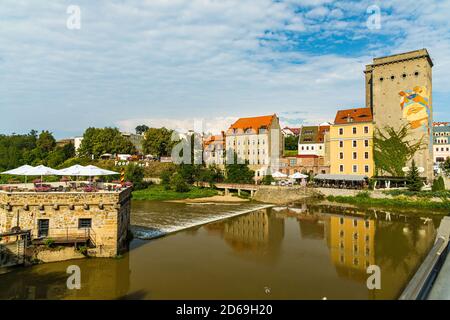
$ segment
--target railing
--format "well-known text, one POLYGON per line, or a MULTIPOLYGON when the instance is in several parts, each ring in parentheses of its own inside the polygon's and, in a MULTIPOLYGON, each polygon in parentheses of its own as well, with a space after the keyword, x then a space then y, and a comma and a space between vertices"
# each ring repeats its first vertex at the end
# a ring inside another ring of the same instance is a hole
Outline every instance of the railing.
POLYGON ((422 300, 426 299, 432 288, 435 280, 436 279, 443 264, 448 254, 449 248, 448 244, 450 236, 450 217, 444 217, 440 225, 435 242, 429 253, 399 298, 401 300, 422 300))
POLYGON ((56 243, 69 243, 90 242, 91 246, 96 246, 96 233, 92 228, 88 227, 74 228, 76 227, 67 227, 65 228, 48 228, 40 229, 38 236, 33 239, 33 242, 38 243, 45 243, 49 241, 56 243))

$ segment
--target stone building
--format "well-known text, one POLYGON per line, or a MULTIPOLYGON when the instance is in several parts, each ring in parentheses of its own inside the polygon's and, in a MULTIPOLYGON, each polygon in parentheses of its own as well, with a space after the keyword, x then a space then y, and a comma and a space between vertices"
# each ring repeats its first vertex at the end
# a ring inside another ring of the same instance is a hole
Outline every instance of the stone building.
POLYGON ((432 112, 432 71, 433 63, 426 49, 372 59, 373 63, 366 66, 365 74, 366 96, 366 107, 372 110, 374 121, 374 127, 383 130, 386 125, 397 129, 409 123, 411 131, 410 139, 417 141, 423 138, 424 148, 415 154, 414 159, 417 165, 424 168, 423 175, 431 180, 433 176, 432 159, 432 125, 433 121, 432 112))
POLYGON ((267 174, 270 166, 274 172, 278 170, 279 160, 283 153, 283 148, 284 144, 278 117, 275 114, 273 115, 245 118, 241 118, 232 124, 226 133, 226 144, 227 162, 233 161, 233 153, 238 157, 238 162, 243 163, 248 161, 250 169, 255 171, 257 179, 267 174))
POLYGON ((314 155, 296 155, 298 156, 287 157, 283 157, 280 161, 280 171, 288 176, 298 172, 300 173, 321 174, 325 174, 329 173, 330 168, 325 162, 325 158, 320 156, 314 155))
MULTIPOLYGON (((78 243, 87 243, 89 247, 89 255, 101 257, 109 257, 116 256, 126 248, 126 243, 130 221, 131 201, 131 188, 120 191, 78 192, 14 192, 0 191, 0 234, 10 232, 14 230, 30 230, 32 243, 39 244, 45 243, 47 239, 51 239, 56 244, 68 245, 78 243)), ((5 243, 15 241, 14 237, 3 237, 0 242, 5 243)))

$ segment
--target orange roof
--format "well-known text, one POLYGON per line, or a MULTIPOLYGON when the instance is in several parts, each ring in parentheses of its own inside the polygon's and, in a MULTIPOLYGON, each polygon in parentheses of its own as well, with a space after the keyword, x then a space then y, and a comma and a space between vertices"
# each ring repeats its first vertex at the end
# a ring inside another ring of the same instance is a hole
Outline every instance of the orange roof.
POLYGON ((224 144, 225 142, 224 137, 221 135, 211 135, 213 136, 208 136, 204 141, 204 145, 207 146, 211 145, 209 144, 215 143, 224 144))
POLYGON ((335 122, 333 123, 338 124, 346 124, 350 123, 367 122, 371 122, 373 119, 372 113, 370 108, 356 108, 358 109, 353 109, 339 110, 336 115, 335 122))
POLYGON ((266 126, 264 127, 269 127, 272 122, 273 118, 277 115, 274 114, 272 115, 255 117, 243 118, 238 119, 235 123, 231 125, 230 129, 241 129, 245 130, 250 128, 256 131, 260 128, 266 126))

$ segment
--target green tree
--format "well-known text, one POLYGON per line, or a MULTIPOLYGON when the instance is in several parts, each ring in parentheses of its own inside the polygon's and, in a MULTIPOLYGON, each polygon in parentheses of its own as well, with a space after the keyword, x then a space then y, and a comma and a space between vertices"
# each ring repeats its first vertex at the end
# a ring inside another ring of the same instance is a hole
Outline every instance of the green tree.
POLYGON ((450 157, 447 157, 445 161, 440 165, 441 169, 447 177, 450 177, 450 157))
POLYGON ((285 146, 285 150, 298 151, 298 136, 286 136, 284 140, 285 146))
POLYGON ((149 127, 146 125, 139 125, 135 128, 136 134, 144 134, 148 129, 149 131, 149 127))
POLYGON ((271 176, 273 175, 266 175, 262 178, 261 183, 264 185, 270 185, 276 180, 271 176))
POLYGON ((442 176, 439 176, 438 178, 433 181, 432 190, 434 192, 441 191, 445 191, 445 185, 444 180, 442 176))
POLYGON ((225 167, 226 173, 226 177, 225 181, 231 183, 241 183, 245 184, 254 183, 254 177, 255 173, 254 171, 249 169, 248 165, 248 161, 247 161, 243 164, 238 164, 237 161, 237 157, 235 154, 234 159, 234 163, 232 164, 227 164, 225 167))
POLYGON ((386 126, 383 131, 377 128, 376 128, 374 136, 374 160, 377 172, 377 175, 381 170, 381 173, 386 172, 392 176, 403 177, 404 173, 402 169, 406 166, 407 162, 411 160, 417 151, 421 150, 424 147, 423 138, 418 141, 414 139, 408 140, 410 133, 410 125, 406 124, 397 130, 393 127, 386 126))
POLYGON ((421 191, 421 190, 423 186, 422 179, 420 178, 420 174, 418 168, 417 168, 414 160, 413 159, 410 170, 408 171, 407 178, 408 190, 411 191, 417 191, 415 192, 421 191))
POLYGON ((170 180, 171 189, 177 192, 187 192, 190 190, 190 186, 189 185, 180 173, 176 172, 177 173, 173 174, 170 180))
POLYGON ((54 149, 56 145, 56 141, 52 134, 48 131, 42 131, 39 135, 39 136, 36 143, 37 147, 44 153, 48 153, 54 149))
POLYGON ((146 131, 145 135, 145 139, 143 143, 143 148, 145 153, 160 157, 163 156, 170 156, 173 146, 176 142, 171 141, 173 130, 171 130, 164 128, 151 128, 146 131))
POLYGON ((133 144, 127 139, 121 135, 120 131, 116 128, 94 128, 90 127, 84 132, 83 139, 79 151, 79 156, 91 157, 91 155, 97 158, 104 153, 119 154, 133 154, 137 152, 133 144))
POLYGON ((141 166, 134 164, 130 164, 126 167, 125 172, 125 177, 126 181, 129 181, 133 183, 133 188, 136 190, 142 189, 146 187, 147 187, 147 185, 144 181, 144 170, 141 166))

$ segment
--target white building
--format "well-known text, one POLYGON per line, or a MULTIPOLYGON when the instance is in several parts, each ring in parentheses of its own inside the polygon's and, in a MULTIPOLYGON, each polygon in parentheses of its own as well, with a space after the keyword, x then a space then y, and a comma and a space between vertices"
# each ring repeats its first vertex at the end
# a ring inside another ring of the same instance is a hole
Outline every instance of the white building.
POLYGON ((203 160, 206 165, 210 165, 214 164, 219 166, 223 166, 225 162, 224 156, 225 154, 225 135, 223 131, 220 135, 211 135, 206 137, 203 142, 203 160))
POLYGON ((144 135, 137 134, 126 132, 121 132, 121 135, 127 139, 134 145, 136 149, 139 154, 143 154, 143 147, 144 135))
POLYGON ((435 124, 433 127, 433 159, 434 163, 438 163, 443 162, 450 156, 450 124, 435 124))
POLYGON ((268 166, 278 166, 279 159, 283 154, 283 137, 281 133, 281 129, 278 118, 275 114, 274 115, 246 118, 241 118, 231 125, 226 134, 226 145, 227 161, 230 161, 234 153, 238 157, 238 163, 243 163, 248 162, 250 169, 255 170, 257 179, 267 173, 268 166))
POLYGON ((75 153, 78 154, 78 151, 81 145, 83 138, 84 137, 75 137, 74 140, 74 145, 75 153))
POLYGON ((316 126, 302 126, 300 133, 298 147, 298 155, 306 155, 325 156, 325 135, 329 132, 330 128, 330 123, 326 122, 316 126))

